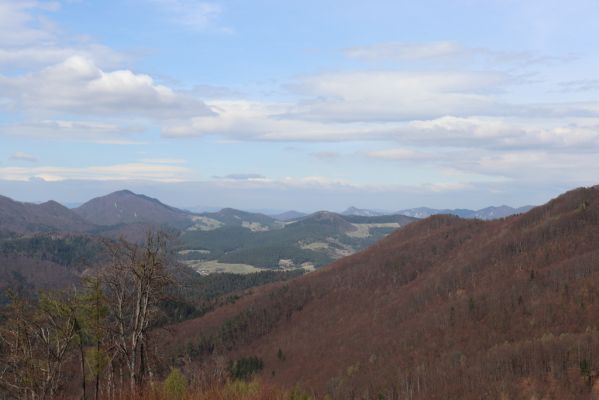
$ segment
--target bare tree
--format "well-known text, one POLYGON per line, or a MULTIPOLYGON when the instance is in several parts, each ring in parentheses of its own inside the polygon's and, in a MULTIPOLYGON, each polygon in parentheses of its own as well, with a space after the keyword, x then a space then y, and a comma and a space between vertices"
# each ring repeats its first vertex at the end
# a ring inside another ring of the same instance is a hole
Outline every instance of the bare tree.
POLYGON ((167 236, 161 232, 149 232, 145 244, 141 246, 129 243, 123 240, 116 244, 109 244, 113 260, 103 272, 101 278, 104 283, 109 312, 110 336, 114 358, 124 363, 129 376, 129 383, 131 392, 135 392, 137 388, 142 385, 146 374, 152 375, 147 362, 147 349, 148 331, 156 320, 158 315, 158 305, 163 296, 164 289, 172 282, 166 268, 169 259, 168 255, 167 236))
POLYGON ((38 304, 34 307, 27 301, 15 298, 7 311, 7 319, 0 329, 0 385, 2 389, 8 396, 21 399, 42 399, 55 397, 62 382, 62 368, 69 350, 76 336, 76 319, 69 301, 54 295, 42 295, 38 304))

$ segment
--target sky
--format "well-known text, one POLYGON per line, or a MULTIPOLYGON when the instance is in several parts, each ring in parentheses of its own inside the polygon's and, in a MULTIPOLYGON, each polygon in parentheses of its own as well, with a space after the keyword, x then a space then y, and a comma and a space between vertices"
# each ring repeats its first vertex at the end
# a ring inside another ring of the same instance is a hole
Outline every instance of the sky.
POLYGON ((419 206, 477 208, 493 205, 541 204, 567 190, 599 183, 599 23, 599 3, 593 0, 492 0, 412 1, 392 0, 212 1, 184 0, 0 0, 0 194, 19 200, 36 202, 52 199, 71 205, 124 188, 155 197, 178 207, 226 207, 277 210, 341 210, 351 205, 364 208, 396 210, 419 206))

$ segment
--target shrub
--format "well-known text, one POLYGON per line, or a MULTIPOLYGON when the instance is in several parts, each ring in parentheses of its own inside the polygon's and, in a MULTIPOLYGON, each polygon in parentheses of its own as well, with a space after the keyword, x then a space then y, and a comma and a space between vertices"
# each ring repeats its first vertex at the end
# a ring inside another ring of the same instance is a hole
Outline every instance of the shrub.
POLYGON ((179 369, 173 368, 163 383, 163 388, 164 394, 166 399, 173 400, 181 400, 185 397, 187 390, 188 386, 188 382, 186 378, 179 369))

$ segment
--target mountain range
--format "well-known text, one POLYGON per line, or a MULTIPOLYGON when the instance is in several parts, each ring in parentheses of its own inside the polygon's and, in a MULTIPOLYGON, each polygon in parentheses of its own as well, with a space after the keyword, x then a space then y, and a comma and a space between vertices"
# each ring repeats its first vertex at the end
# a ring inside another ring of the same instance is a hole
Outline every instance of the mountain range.
POLYGON ((366 247, 393 231, 416 220, 409 217, 399 215, 372 217, 347 216, 323 211, 307 215, 296 212, 289 212, 276 218, 258 213, 252 213, 229 208, 214 212, 195 213, 166 205, 157 199, 125 190, 121 190, 107 195, 95 198, 73 209, 68 209, 55 202, 39 204, 20 203, 4 197, 0 199, 0 232, 20 235, 45 233, 80 234, 113 238, 123 237, 131 241, 138 242, 143 240, 148 229, 159 228, 168 230, 175 239, 179 259, 196 270, 206 274, 213 272, 254 272, 266 269, 314 269, 366 247))
POLYGON ((490 207, 479 211, 463 210, 439 210, 424 208, 407 210, 389 215, 382 212, 351 207, 340 214, 324 211, 308 214, 292 211, 273 216, 227 208, 214 212, 196 213, 166 205, 157 199, 125 190, 121 190, 91 200, 73 209, 69 209, 53 201, 40 204, 20 203, 5 197, 0 197, 0 232, 11 232, 17 234, 59 233, 96 235, 111 238, 123 237, 130 241, 141 242, 149 228, 167 229, 176 239, 176 247, 180 260, 201 273, 224 272, 246 273, 267 269, 313 269, 367 247, 393 231, 421 218, 434 214, 455 214, 468 218, 490 219, 502 217, 525 210, 506 207, 490 207))
POLYGON ((447 214, 448 215, 455 215, 464 218, 487 220, 503 218, 516 214, 525 213, 534 207, 532 206, 526 206, 515 208, 504 205, 500 206, 491 206, 477 210, 465 209, 438 209, 422 207, 400 210, 396 212, 387 212, 378 210, 362 209, 351 206, 341 213, 344 215, 375 216, 394 214, 399 214, 421 219, 427 218, 433 215, 447 214))
POLYGON ((83 218, 67 208, 54 201, 50 201, 40 204, 27 203, 17 202, 7 197, 0 196, 0 232, 11 232, 20 234, 38 232, 68 231, 81 232, 89 230, 93 228, 93 224, 83 218))
MULTIPOLYGON (((165 205, 155 199, 127 191, 114 192, 70 210, 53 201, 40 204, 21 203, 0 196, 0 304, 6 289, 33 293, 38 289, 58 289, 77 284, 88 269, 105 260, 101 242, 120 233, 132 234, 156 225, 170 230, 175 242, 183 283, 194 287, 185 302, 177 303, 177 313, 189 319, 152 334, 168 366, 172 359, 192 369, 219 360, 259 359, 263 366, 259 380, 289 388, 297 384, 313 393, 341 398, 478 399, 482 398, 531 399, 591 399, 599 383, 599 337, 597 322, 599 303, 599 186, 577 189, 523 213, 486 221, 479 217, 463 218, 445 213, 421 220, 403 215, 345 215, 324 211, 285 221, 261 214, 228 209, 207 213, 193 213, 165 205), (218 274, 205 278, 191 270, 202 272, 277 270, 240 279, 218 274), (302 269, 319 268, 315 272, 298 276, 302 269), (203 292, 213 293, 208 302, 203 292)), ((508 209, 486 210, 496 217, 508 209)))
MULTIPOLYGON (((262 381, 290 387, 298 383, 304 388, 319 395, 329 394, 334 398, 457 399, 591 399, 597 385, 595 371, 599 370, 599 334, 596 327, 599 306, 599 187, 576 189, 524 214, 492 221, 460 218, 448 215, 433 216, 400 229, 362 252, 341 259, 326 267, 283 284, 273 284, 240 294, 240 299, 200 318, 171 326, 164 350, 165 357, 178 357, 198 363, 216 355, 234 359, 252 356, 263 360, 262 381)), ((320 215, 319 220, 328 220, 332 216, 320 215)))

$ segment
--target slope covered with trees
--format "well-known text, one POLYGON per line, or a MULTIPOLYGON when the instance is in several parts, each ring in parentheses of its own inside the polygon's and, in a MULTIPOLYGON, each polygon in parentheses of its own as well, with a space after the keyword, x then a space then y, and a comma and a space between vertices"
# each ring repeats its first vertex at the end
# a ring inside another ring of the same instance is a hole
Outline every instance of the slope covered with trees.
POLYGON ((308 389, 340 399, 351 398, 464 399, 496 398, 521 399, 539 398, 590 399, 596 392, 599 360, 599 187, 577 189, 525 214, 495 221, 465 220, 450 216, 436 216, 410 225, 360 253, 340 260, 328 267, 285 284, 267 286, 233 304, 222 307, 204 317, 174 326, 168 342, 181 343, 170 348, 175 353, 202 362, 215 354, 227 354, 232 358, 256 356, 263 360, 262 380, 286 386, 299 384, 308 389))
POLYGON ((18 202, 4 196, 0 196, 0 233, 4 232, 8 232, 20 234, 42 232, 82 232, 93 228, 92 224, 86 221, 75 213, 67 208, 54 201, 50 201, 40 204, 18 202))

